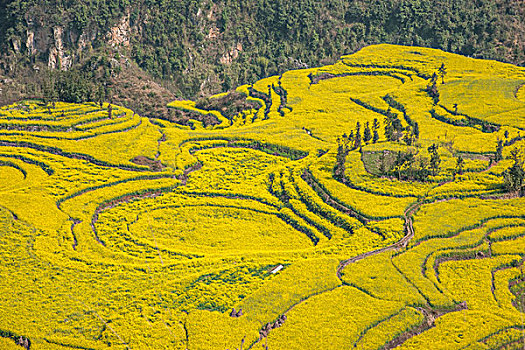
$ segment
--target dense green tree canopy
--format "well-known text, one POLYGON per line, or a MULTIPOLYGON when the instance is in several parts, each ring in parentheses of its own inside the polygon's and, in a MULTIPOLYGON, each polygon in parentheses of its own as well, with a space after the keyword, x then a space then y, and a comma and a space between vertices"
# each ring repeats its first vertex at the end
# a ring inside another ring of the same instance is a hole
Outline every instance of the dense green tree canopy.
MULTIPOLYGON (((524 39, 525 11, 521 1, 505 0, 462 0, 442 1, 420 0, 332 0, 324 1, 302 0, 248 0, 239 2, 228 0, 144 0, 136 1, 122 0, 88 1, 58 0, 2 0, 0 4, 0 44, 4 53, 12 50, 12 41, 17 39, 23 53, 27 28, 49 27, 65 24, 65 30, 74 34, 68 37, 75 38, 87 31, 98 34, 92 44, 92 48, 104 48, 106 44, 105 34, 123 18, 128 16, 131 26, 129 55, 145 70, 156 78, 172 81, 180 93, 186 96, 227 89, 240 83, 251 82, 263 76, 276 74, 290 68, 319 65, 356 50, 365 45, 383 42, 433 47, 470 56, 497 59, 523 65, 525 61, 524 39), (229 59, 228 54, 235 50, 235 54, 229 59)), ((78 43, 65 40, 67 50, 74 50, 78 43)), ((45 62, 45 52, 37 57, 45 62)))

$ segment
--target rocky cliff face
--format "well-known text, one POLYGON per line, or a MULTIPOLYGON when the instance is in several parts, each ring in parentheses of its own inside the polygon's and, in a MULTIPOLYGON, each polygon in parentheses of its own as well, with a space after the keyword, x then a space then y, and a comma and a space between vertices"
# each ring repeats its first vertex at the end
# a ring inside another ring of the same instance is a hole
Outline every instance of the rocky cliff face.
POLYGON ((11 45, 15 54, 21 55, 25 55, 35 62, 40 61, 46 63, 48 68, 53 69, 67 70, 75 64, 80 62, 85 55, 97 45, 97 42, 103 41, 112 48, 117 50, 121 48, 129 48, 132 31, 130 24, 130 19, 129 14, 120 19, 116 25, 111 27, 107 33, 100 33, 97 28, 86 28, 80 33, 69 26, 56 25, 54 26, 49 26, 41 20, 37 20, 29 18, 26 23, 27 27, 24 40, 22 40, 18 37, 11 40, 11 45))
POLYGON ((130 37, 134 28, 131 27, 130 20, 130 14, 128 13, 119 20, 117 25, 110 28, 109 32, 106 35, 107 43, 113 48, 118 48, 122 47, 129 48, 130 44, 130 37))

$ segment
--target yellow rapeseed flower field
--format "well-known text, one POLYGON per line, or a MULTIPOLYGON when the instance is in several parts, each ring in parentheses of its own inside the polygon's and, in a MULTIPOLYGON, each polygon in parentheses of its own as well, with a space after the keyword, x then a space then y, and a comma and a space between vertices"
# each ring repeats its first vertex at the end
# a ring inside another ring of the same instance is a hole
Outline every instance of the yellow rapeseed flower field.
POLYGON ((17 348, 17 342, 31 341, 31 349, 187 349, 196 350, 255 349, 385 349, 484 349, 517 348, 525 341, 522 304, 525 248, 525 199, 507 188, 510 168, 525 158, 525 69, 500 62, 477 60, 432 49, 382 44, 366 47, 325 67, 294 70, 252 82, 206 100, 218 109, 203 109, 200 102, 177 100, 168 105, 184 117, 179 121, 145 118, 126 108, 109 104, 20 101, 0 109, 0 349, 17 348))

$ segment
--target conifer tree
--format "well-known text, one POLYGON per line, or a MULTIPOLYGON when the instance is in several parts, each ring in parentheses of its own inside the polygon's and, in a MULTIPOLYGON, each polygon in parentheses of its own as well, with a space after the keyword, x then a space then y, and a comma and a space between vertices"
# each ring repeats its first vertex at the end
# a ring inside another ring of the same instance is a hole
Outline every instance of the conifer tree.
POLYGON ((419 128, 419 124, 416 122, 414 122, 414 127, 413 131, 414 137, 416 140, 419 139, 420 132, 419 128))
POLYGON ((386 172, 386 165, 385 154, 383 151, 380 156, 380 161, 378 170, 380 175, 384 175, 386 172))
POLYGON ((438 78, 438 74, 435 72, 434 72, 431 78, 430 83, 433 84, 437 82, 438 78))
POLYGON ((336 163, 333 170, 334 174, 334 178, 339 181, 344 181, 345 167, 346 158, 348 154, 349 150, 348 143, 348 138, 337 138, 338 146, 336 158, 336 163))
POLYGON ((439 169, 440 163, 441 163, 441 159, 438 152, 438 145, 434 144, 428 148, 428 152, 429 152, 431 156, 430 161, 430 167, 432 171, 432 175, 436 175, 439 169))
POLYGON ((403 140, 408 146, 412 145, 414 136, 413 135, 413 131, 411 127, 409 125, 406 129, 403 139, 403 140))
POLYGON ((394 127, 392 121, 392 117, 389 109, 387 112, 387 114, 384 120, 384 133, 387 140, 392 141, 394 138, 394 127))
POLYGON ((356 124, 355 134, 354 139, 354 149, 358 149, 361 147, 361 143, 362 139, 360 130, 361 126, 360 122, 358 121, 356 124))
POLYGON ((444 82, 444 78, 447 73, 447 71, 444 63, 442 63, 438 71, 439 75, 440 76, 442 80, 442 84, 446 83, 444 82))
POLYGON ((98 103, 99 103, 101 109, 103 107, 103 103, 105 98, 105 90, 103 86, 101 84, 98 89, 96 97, 98 103))
POLYGON ((503 141, 499 139, 497 141, 497 145, 496 149, 495 156, 494 160, 497 162, 501 161, 503 158, 503 141))
POLYGON ((363 135, 363 139, 365 143, 368 143, 372 138, 371 130, 370 129, 369 123, 368 120, 365 124, 364 132, 363 135))
POLYGON ((525 195, 525 171, 523 167, 523 162, 519 158, 519 150, 516 148, 511 151, 511 157, 514 161, 514 164, 504 172, 504 185, 508 192, 514 192, 521 196, 525 195))
POLYGON ((380 121, 376 118, 374 118, 373 123, 372 130, 373 128, 373 137, 372 139, 373 143, 377 143, 377 142, 379 139, 379 134, 378 132, 380 127, 379 122, 380 121))
POLYGON ((464 170, 465 162, 462 156, 460 155, 458 155, 456 162, 456 174, 462 175, 464 170))
POLYGON ((379 124, 379 120, 376 118, 374 118, 373 123, 373 127, 372 125, 373 130, 379 130, 380 126, 379 124))
POLYGON ((373 136, 372 140, 374 144, 378 142, 377 141, 379 140, 379 135, 377 130, 374 130, 373 132, 373 136))

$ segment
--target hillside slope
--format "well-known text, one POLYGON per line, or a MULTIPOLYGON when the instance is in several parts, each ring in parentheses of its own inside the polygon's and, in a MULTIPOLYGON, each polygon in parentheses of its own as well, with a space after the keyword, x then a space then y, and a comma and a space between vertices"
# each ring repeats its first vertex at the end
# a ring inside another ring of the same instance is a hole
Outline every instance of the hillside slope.
MULTIPOLYGON (((455 1, 365 0, 341 1, 281 0, 215 1, 207 0, 129 1, 117 0, 77 2, 69 0, 47 1, 5 0, 0 3, 0 72, 18 80, 27 69, 35 76, 34 68, 69 69, 90 60, 92 56, 106 58, 109 62, 117 56, 124 56, 134 62, 154 80, 162 80, 165 87, 180 97, 194 97, 216 93, 272 75, 280 74, 289 69, 318 66, 334 61, 343 54, 354 52, 365 45, 383 43, 425 46, 476 57, 505 61, 520 65, 525 65, 525 8, 522 1, 505 0, 455 1)), ((26 82, 26 96, 31 95, 32 83, 26 82)))
POLYGON ((0 108, 0 309, 0 346, 31 342, 31 349, 107 348, 242 349, 386 349, 492 349, 523 344, 525 201, 522 188, 508 187, 508 169, 523 167, 525 120, 525 69, 511 64, 469 58, 433 49, 382 44, 367 47, 328 66, 290 71, 199 101, 173 101, 168 106, 179 114, 179 123, 141 116, 126 108, 104 103, 70 104, 29 100, 0 108))

